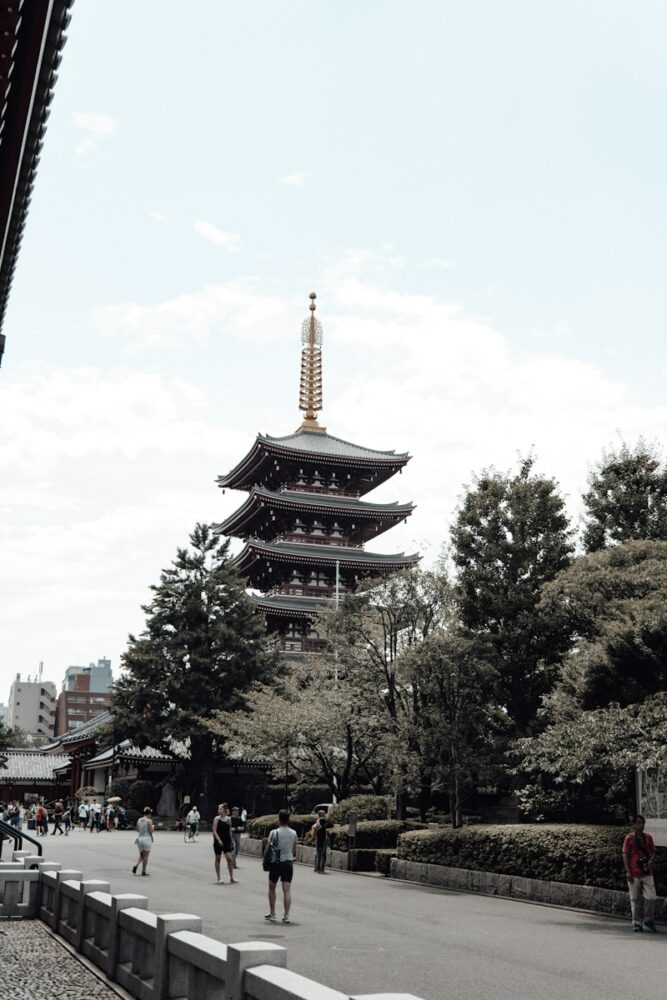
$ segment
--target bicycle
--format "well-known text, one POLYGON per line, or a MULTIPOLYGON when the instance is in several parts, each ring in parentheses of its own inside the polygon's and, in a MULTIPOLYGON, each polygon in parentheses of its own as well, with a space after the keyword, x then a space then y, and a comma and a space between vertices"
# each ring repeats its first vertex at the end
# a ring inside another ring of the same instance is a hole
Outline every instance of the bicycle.
POLYGON ((199 824, 194 824, 194 830, 192 824, 185 823, 183 828, 184 838, 184 843, 196 843, 197 841, 199 829, 199 824))

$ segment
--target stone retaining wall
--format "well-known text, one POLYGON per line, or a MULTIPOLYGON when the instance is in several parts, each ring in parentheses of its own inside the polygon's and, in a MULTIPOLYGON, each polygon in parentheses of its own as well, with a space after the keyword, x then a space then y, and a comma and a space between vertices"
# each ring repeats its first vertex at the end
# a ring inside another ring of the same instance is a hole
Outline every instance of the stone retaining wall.
MULTIPOLYGON (((462 891, 474 892, 591 911, 622 917, 630 916, 629 895, 625 892, 589 886, 568 884, 489 872, 482 872, 391 858, 391 878, 462 891)), ((667 922, 667 897, 658 897, 656 908, 656 919, 667 922)))

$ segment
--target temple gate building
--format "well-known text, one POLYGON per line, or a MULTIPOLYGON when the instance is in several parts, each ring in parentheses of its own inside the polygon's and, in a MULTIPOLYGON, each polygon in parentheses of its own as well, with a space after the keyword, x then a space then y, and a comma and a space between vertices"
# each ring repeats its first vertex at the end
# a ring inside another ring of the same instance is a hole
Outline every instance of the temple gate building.
POLYGON ((219 487, 247 491, 247 499, 216 530, 221 534, 240 538, 246 543, 234 563, 260 596, 253 595, 258 611, 266 616, 267 628, 284 652, 296 656, 319 651, 320 644, 316 626, 317 613, 354 590, 362 579, 388 575, 417 565, 419 555, 388 555, 365 550, 364 545, 411 514, 415 507, 410 503, 373 503, 361 498, 402 469, 410 459, 409 454, 375 450, 337 438, 319 424, 317 414, 322 408, 322 326, 315 317, 315 293, 311 293, 310 317, 303 322, 300 397, 299 407, 306 416, 295 433, 280 438, 259 434, 249 452, 229 473, 218 478, 219 487))

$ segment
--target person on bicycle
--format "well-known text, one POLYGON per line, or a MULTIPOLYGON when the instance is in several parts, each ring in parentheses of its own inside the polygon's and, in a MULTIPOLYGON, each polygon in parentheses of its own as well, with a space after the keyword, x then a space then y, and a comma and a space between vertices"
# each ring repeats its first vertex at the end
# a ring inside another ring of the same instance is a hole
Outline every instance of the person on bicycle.
POLYGON ((186 818, 186 827, 188 831, 190 839, 194 838, 197 834, 200 821, 200 814, 196 805, 194 805, 187 815, 186 818))

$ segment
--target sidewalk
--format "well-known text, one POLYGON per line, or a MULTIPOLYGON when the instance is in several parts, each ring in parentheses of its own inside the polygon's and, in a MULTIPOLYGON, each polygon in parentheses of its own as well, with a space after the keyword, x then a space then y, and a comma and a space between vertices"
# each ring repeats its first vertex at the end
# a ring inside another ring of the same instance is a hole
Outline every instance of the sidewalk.
POLYGON ((56 998, 60 1000, 118 1000, 119 994, 106 985, 54 938, 40 920, 2 920, 0 924, 0 981, 3 996, 56 998))

